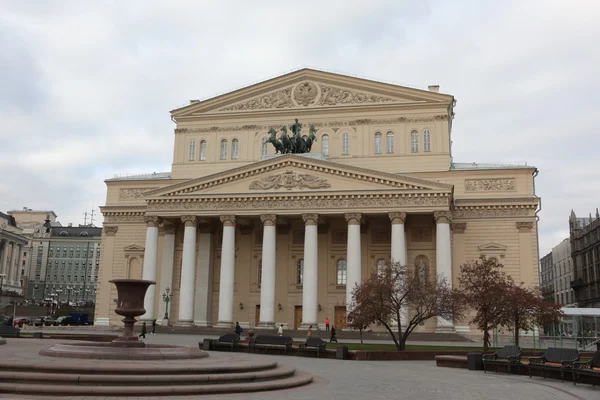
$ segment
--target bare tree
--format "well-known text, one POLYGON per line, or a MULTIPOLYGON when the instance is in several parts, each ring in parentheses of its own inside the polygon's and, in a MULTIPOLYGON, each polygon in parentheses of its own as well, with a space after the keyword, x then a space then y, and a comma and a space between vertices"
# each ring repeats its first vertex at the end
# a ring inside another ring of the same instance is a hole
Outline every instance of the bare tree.
POLYGON ((397 263, 390 263, 382 270, 373 272, 362 284, 356 286, 354 290, 349 315, 360 315, 360 324, 368 325, 377 322, 384 326, 391 336, 398 351, 405 350, 406 341, 415 328, 421 323, 433 317, 442 317, 451 320, 453 316, 460 317, 464 309, 461 296, 456 291, 452 290, 446 280, 439 275, 432 279, 425 274, 397 263), (402 313, 406 315, 406 325, 402 325, 402 313))

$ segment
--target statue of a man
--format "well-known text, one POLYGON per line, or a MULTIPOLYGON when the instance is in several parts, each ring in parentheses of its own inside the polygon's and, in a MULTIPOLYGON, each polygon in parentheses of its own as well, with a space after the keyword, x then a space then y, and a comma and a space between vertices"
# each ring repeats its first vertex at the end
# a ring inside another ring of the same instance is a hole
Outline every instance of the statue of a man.
POLYGON ((298 122, 298 121, 297 117, 294 124, 290 126, 290 130, 294 133, 294 136, 301 136, 301 130, 302 124, 298 122))

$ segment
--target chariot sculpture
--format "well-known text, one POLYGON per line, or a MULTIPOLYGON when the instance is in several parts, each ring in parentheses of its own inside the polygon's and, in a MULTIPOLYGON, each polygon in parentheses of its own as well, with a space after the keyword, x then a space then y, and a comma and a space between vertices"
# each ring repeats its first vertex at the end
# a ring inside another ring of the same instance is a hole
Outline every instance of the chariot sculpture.
POLYGON ((293 154, 310 153, 312 145, 317 140, 315 127, 312 124, 309 129, 309 134, 303 136, 301 133, 302 125, 296 118, 294 123, 289 127, 292 134, 288 136, 288 129, 286 125, 283 125, 280 129, 281 134, 279 138, 277 138, 277 131, 275 128, 271 128, 268 132, 270 136, 266 141, 272 144, 276 151, 276 154, 293 154))

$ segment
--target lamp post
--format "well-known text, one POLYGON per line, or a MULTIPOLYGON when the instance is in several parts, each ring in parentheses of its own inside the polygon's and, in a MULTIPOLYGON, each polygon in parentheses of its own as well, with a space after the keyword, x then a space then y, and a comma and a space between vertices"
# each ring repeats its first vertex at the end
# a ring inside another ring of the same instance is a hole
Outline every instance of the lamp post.
POLYGON ((173 295, 174 294, 170 293, 170 288, 166 286, 165 293, 162 294, 163 301, 165 302, 165 314, 163 318, 166 320, 170 319, 169 318, 168 314, 169 306, 169 302, 173 301, 172 300, 173 295))
POLYGON ((79 290, 75 290, 74 292, 75 296, 75 302, 77 306, 78 304, 78 300, 79 290))
POLYGON ((63 291, 63 290, 59 288, 60 289, 56 289, 55 291, 57 298, 57 303, 60 303, 60 295, 63 291))
POLYGON ((38 286, 36 283, 33 288, 34 289, 32 295, 33 304, 35 305, 36 304, 35 299, 37 288, 38 290, 38 286))
POLYGON ((86 303, 87 305, 87 302, 88 296, 91 291, 89 288, 86 288, 84 291, 85 295, 84 293, 84 300, 86 303))
POLYGON ((67 305, 69 305, 70 301, 70 296, 71 292, 73 289, 73 287, 68 285, 66 286, 67 296, 67 305))

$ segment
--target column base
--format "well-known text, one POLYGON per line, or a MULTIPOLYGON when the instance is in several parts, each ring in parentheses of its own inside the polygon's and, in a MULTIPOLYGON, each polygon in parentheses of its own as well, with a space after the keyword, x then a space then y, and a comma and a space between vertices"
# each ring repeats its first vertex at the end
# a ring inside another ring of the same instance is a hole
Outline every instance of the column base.
POLYGON ((94 324, 96 326, 110 326, 110 322, 109 318, 101 317, 99 317, 95 319, 94 324))
POLYGON ((276 326, 274 321, 260 321, 258 325, 256 325, 255 329, 274 329, 275 327, 276 326))
POLYGON ((305 323, 303 322, 298 329, 299 330, 308 330, 308 328, 312 325, 313 332, 314 331, 316 331, 318 327, 316 326, 318 325, 317 322, 313 322, 305 323))
POLYGON ((193 325, 193 321, 191 320, 178 320, 175 326, 180 327, 190 327, 193 325))
POLYGON ((234 327, 234 323, 230 321, 218 321, 215 325, 214 327, 217 328, 232 328, 234 327))
POLYGON ((435 332, 436 333, 456 333, 455 327, 451 325, 444 325, 442 326, 437 326, 435 332))
POLYGON ((212 325, 211 321, 198 320, 193 322, 194 326, 199 327, 212 327, 212 325))
POLYGON ((455 326, 455 332, 458 333, 469 334, 471 333, 471 329, 470 326, 455 326))

